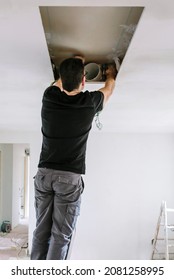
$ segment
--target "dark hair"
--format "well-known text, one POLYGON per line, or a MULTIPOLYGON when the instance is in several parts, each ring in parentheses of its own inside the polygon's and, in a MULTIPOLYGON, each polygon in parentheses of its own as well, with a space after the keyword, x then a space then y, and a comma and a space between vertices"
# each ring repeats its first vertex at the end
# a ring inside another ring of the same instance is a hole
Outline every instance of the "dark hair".
POLYGON ((82 59, 78 58, 67 58, 69 59, 65 59, 60 65, 59 72, 62 83, 63 89, 70 92, 71 91, 78 88, 80 84, 82 81, 84 73, 84 65, 82 59))

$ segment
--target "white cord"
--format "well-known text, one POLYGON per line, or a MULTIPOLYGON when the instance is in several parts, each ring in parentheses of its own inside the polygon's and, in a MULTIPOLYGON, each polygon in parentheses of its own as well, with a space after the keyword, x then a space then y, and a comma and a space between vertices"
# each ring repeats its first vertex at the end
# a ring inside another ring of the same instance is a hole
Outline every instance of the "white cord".
POLYGON ((96 126, 99 130, 101 130, 103 126, 101 122, 100 121, 99 116, 99 112, 97 112, 95 116, 95 120, 96 126))

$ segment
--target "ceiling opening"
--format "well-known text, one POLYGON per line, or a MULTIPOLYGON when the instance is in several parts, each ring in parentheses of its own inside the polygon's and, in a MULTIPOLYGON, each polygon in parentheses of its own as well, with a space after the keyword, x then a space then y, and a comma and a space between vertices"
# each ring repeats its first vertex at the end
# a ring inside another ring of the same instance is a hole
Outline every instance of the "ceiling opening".
POLYGON ((143 11, 143 7, 44 7, 40 7, 40 12, 44 31, 55 79, 57 78, 58 69, 62 60, 75 55, 83 55, 85 58, 85 63, 95 62, 101 65, 113 62, 113 59, 117 64, 117 68, 121 65, 131 41, 143 11))

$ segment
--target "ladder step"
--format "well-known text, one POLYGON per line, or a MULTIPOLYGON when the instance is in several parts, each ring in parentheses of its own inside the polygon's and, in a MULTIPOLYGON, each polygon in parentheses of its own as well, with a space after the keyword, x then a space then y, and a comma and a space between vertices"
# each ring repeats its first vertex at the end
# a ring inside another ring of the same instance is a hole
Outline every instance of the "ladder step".
POLYGON ((166 227, 170 229, 174 229, 174 225, 167 225, 166 227))
MULTIPOLYGON (((174 225, 167 225, 168 229, 169 227, 174 229, 174 225)), ((161 226, 166 226, 166 225, 162 223, 162 224, 159 225, 161 226)))
POLYGON ((166 211, 169 212, 174 212, 174 209, 170 208, 166 208, 166 211))
MULTIPOLYGON (((161 241, 159 240, 165 240, 165 238, 160 237, 155 240, 161 241)), ((168 238, 169 242, 170 241, 174 240, 174 238, 168 238)))

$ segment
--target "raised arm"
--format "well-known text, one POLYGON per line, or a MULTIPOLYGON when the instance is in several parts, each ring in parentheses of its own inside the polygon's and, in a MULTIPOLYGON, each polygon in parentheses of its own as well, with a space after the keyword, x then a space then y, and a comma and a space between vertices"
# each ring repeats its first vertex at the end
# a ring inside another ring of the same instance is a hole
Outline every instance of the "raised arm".
POLYGON ((112 94, 114 90, 115 86, 116 70, 115 66, 113 65, 109 65, 106 71, 106 79, 104 87, 100 88, 99 91, 101 91, 104 95, 104 103, 102 104, 106 105, 105 104, 108 100, 109 98, 112 94))

